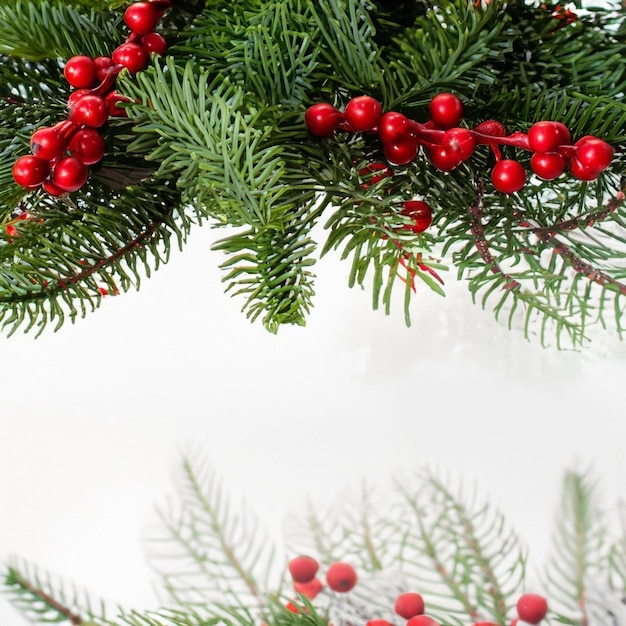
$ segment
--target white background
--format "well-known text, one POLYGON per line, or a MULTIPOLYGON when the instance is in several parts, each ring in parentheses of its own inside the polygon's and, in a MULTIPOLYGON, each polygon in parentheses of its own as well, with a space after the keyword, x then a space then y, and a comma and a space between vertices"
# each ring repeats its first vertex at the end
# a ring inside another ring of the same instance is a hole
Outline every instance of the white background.
MULTIPOLYGON (((548 351, 495 323, 492 313, 472 304, 466 288, 447 275, 448 298, 442 299, 422 287, 413 304, 414 326, 405 328, 399 306, 389 317, 371 310, 369 292, 347 289, 348 264, 330 256, 317 265, 317 297, 307 328, 284 328, 274 337, 239 313, 240 302, 223 294, 217 265, 223 257, 209 250, 215 231, 196 229, 188 246, 136 292, 105 300, 102 310, 55 333, 47 332, 36 341, 31 335, 1 339, 0 559, 23 558, 87 587, 97 595, 139 608, 156 606, 142 540, 156 504, 165 500, 181 449, 191 443, 204 451, 236 498, 245 497, 279 542, 283 517, 307 498, 325 500, 365 477, 384 482, 397 473, 428 465, 465 477, 507 515, 539 561, 547 549, 561 478, 567 468, 592 466, 603 484, 607 506, 613 507, 626 491, 623 452, 626 430, 623 406, 626 345, 602 339, 584 353, 548 351)), ((11 626, 23 623, 0 597, 0 625, 11 626)))

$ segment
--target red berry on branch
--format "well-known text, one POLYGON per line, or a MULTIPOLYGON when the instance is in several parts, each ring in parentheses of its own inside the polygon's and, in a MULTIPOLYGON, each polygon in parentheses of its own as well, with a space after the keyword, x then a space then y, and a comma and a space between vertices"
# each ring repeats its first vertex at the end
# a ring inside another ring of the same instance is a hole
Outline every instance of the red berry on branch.
POLYGON ((462 118, 463 112, 463 105, 460 99, 452 93, 442 93, 435 96, 430 102, 429 109, 431 120, 436 127, 440 129, 446 129, 458 126, 462 118))
POLYGON ((393 173, 389 167, 384 163, 379 162, 370 164, 358 171, 359 175, 366 180, 361 186, 366 189, 371 185, 375 185, 382 180, 393 175, 393 173))
POLYGON ((396 142, 405 138, 410 134, 410 126, 409 119, 404 115, 398 112, 391 111, 382 115, 379 121, 378 128, 378 136, 384 144, 396 142))
POLYGON ((319 578, 314 578, 306 582, 298 582, 294 581, 293 586, 295 591, 303 595, 311 600, 315 598, 321 591, 323 587, 323 584, 319 578))
MULTIPOLYGON (((432 210, 425 202, 421 201, 411 200, 403 203, 403 208, 400 212, 401 215, 408 217, 413 220, 413 224, 405 227, 417 234, 425 231, 432 223, 432 210)), ((421 595, 412 593, 406 593, 399 596, 396 602, 397 605, 399 601, 402 606, 409 606, 411 602, 416 603, 420 603, 421 595)), ((397 613, 407 618, 412 616, 405 616, 396 609, 397 613)))
POLYGON ((154 31, 163 15, 163 11, 156 6, 154 2, 135 2, 128 7, 124 14, 124 21, 131 31, 138 34, 146 34, 154 31))
POLYGON ((392 623, 386 620, 382 619, 373 619, 366 622, 365 626, 394 626, 392 623))
POLYGON ((79 88, 88 88, 93 86, 97 80, 97 68, 94 60, 87 56, 83 55, 77 55, 69 59, 66 64, 64 70, 64 75, 67 81, 72 87, 79 88))
POLYGON ((522 165, 517 161, 510 159, 504 159, 497 162, 492 170, 491 179, 494 186, 497 190, 503 193, 509 194, 517 192, 524 186, 526 179, 526 174, 522 165))
POLYGON ((496 137, 503 137, 507 135, 506 129, 502 123, 496 120, 487 120, 477 125, 473 130, 478 133, 485 135, 496 137))
POLYGON ((593 168, 583 166, 575 157, 570 160, 569 168, 572 175, 576 178, 583 181, 591 181, 597 179, 600 173, 599 171, 593 168))
POLYGON ((79 99, 88 94, 93 94, 93 90, 84 88, 82 89, 78 89, 70 93, 67 103, 70 109, 79 99))
POLYGON ((425 614, 417 615, 412 617, 407 621, 405 626, 441 626, 439 622, 433 618, 425 614))
POLYGON ((62 189, 47 179, 42 185, 43 189, 49 194, 56 197, 60 196, 68 192, 62 189))
POLYGON ((288 569, 293 580, 300 583, 306 583, 313 580, 319 569, 319 563, 312 557, 305 555, 301 555, 289 561, 288 569))
POLYGON ((119 46, 113 51, 112 56, 113 60, 118 64, 126 68, 130 73, 134 74, 146 68, 149 64, 149 54, 140 44, 134 43, 124 43, 119 46))
POLYGON ((166 39, 161 34, 154 32, 143 35, 141 42, 141 46, 150 53, 159 55, 163 55, 166 53, 168 46, 166 39))
POLYGON ((391 164, 398 165, 406 165, 412 161, 417 155, 420 146, 418 139, 412 135, 408 135, 391 142, 385 143, 383 147, 383 152, 386 158, 391 164))
POLYGON ((31 153, 41 159, 50 161, 59 157, 65 153, 68 143, 68 138, 58 126, 52 127, 43 127, 35 131, 31 137, 30 143, 31 153))
POLYGON ((109 108, 103 97, 93 94, 85 95, 72 105, 69 115, 69 120, 79 126, 87 126, 93 128, 99 128, 105 124, 109 115, 109 108))
POLYGON ((528 132, 528 141, 531 150, 538 153, 549 152, 554 152, 559 146, 563 145, 569 141, 569 130, 560 123, 549 121, 541 121, 532 125, 528 132), (568 133, 564 133, 563 126, 567 132, 568 133))
POLYGON ((518 600, 516 606, 519 619, 530 624, 537 624, 543 620, 547 613, 548 607, 547 601, 544 597, 537 594, 528 593, 521 596, 518 600))
POLYGON ((380 102, 371 96, 363 95, 351 99, 347 104, 344 111, 347 122, 351 125, 354 130, 363 132, 364 131, 374 130, 377 126, 382 116, 382 108, 380 102))
POLYGON ((614 154, 614 150, 612 146, 606 142, 594 136, 588 135, 578 140, 574 145, 575 149, 574 158, 579 162, 581 166, 595 171, 598 173, 607 168, 611 162, 614 154))
POLYGON ((356 572, 352 566, 343 562, 334 562, 328 569, 326 575, 326 579, 329 587, 334 591, 341 593, 349 592, 356 584, 357 580, 357 576, 356 572))
POLYGON ((49 162, 32 155, 25 155, 16 160, 12 168, 12 174, 16 183, 29 189, 34 189, 44 182, 50 172, 50 167, 49 162))
POLYGON ((80 160, 84 165, 92 165, 97 163, 103 158, 105 151, 105 143, 103 138, 97 130, 92 128, 85 128, 77 131, 72 138, 69 143, 68 149, 72 155, 80 160))
POLYGON ((116 65, 115 61, 111 57, 101 56, 94 59, 97 70, 97 79, 102 82, 114 69, 116 65))
POLYGON ((445 131, 441 139, 441 147, 450 153, 455 155, 459 159, 459 163, 468 159, 473 153, 476 143, 473 132, 465 128, 455 127, 445 131))
POLYGON ((429 149, 428 154, 431 161, 435 167, 442 171, 447 172, 451 171, 457 167, 463 161, 459 157, 459 155, 444 147, 440 146, 437 146, 429 149))
POLYGON ((105 101, 107 105, 110 116, 117 117, 127 117, 128 115, 126 109, 123 107, 118 106, 118 103, 132 102, 129 98, 120 94, 115 90, 108 93, 105 97, 105 101))
POLYGON ((545 180, 553 180, 562 174, 565 170, 567 166, 567 159, 559 153, 553 152, 548 152, 544 153, 536 153, 532 155, 530 162, 531 167, 536 175, 545 180))
POLYGON ((305 123, 309 132, 316 137, 323 138, 331 136, 345 118, 344 114, 335 107, 329 103, 317 103, 308 108, 305 114, 305 123))
POLYGON ((417 615, 420 615, 424 613, 425 607, 424 599, 419 593, 407 592, 399 595, 396 599, 394 606, 395 612, 402 617, 409 619, 417 615))
POLYGON ((66 192, 70 192, 77 191, 86 182, 88 175, 88 168, 78 159, 72 156, 68 156, 60 159, 53 168, 51 177, 51 181, 53 185, 66 192))

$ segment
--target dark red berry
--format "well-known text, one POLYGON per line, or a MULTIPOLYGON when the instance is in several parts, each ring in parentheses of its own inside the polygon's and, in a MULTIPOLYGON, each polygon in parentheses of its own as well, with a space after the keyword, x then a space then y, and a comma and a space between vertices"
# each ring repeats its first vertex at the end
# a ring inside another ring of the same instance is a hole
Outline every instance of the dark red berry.
POLYGON ((45 180, 42 185, 43 189, 49 194, 56 197, 60 196, 68 192, 60 188, 49 180, 45 180))
POLYGON ((88 175, 88 167, 75 157, 67 156, 59 160, 54 167, 52 171, 51 180, 52 184, 64 191, 71 192, 78 190, 86 182, 88 175))
POLYGON ((97 80, 102 81, 113 71, 116 66, 115 61, 111 58, 105 56, 95 57, 94 62, 97 69, 97 80))
POLYGON ((123 66, 128 69, 130 73, 134 74, 146 68, 149 64, 149 54, 140 44, 134 43, 124 43, 119 46, 113 51, 112 56, 113 60, 118 64, 123 66))
MULTIPOLYGON (((432 222, 432 210, 425 202, 417 200, 404 201, 403 208, 400 212, 401 215, 408 217, 413 220, 413 224, 405 227, 415 233, 421 233, 428 229, 432 222)), ((399 596, 398 601, 405 596, 410 597, 417 596, 422 597, 417 594, 406 593, 399 596)), ((402 600, 402 602, 409 602, 409 600, 402 600)), ((404 616, 408 618, 412 616, 404 616)), ((416 601, 418 599, 412 598, 416 601)))
POLYGON ((611 162, 614 154, 614 150, 612 146, 606 142, 594 136, 588 135, 578 140, 575 144, 575 159, 579 162, 581 166, 595 171, 598 173, 607 168, 611 162))
POLYGON ((384 144, 393 143, 403 139, 410 134, 410 128, 409 119, 404 115, 398 112, 391 111, 382 115, 379 121, 378 128, 378 136, 384 144))
POLYGON ((69 59, 66 64, 64 70, 64 75, 69 84, 73 87, 78 88, 86 88, 91 87, 97 82, 97 68, 93 59, 84 55, 77 55, 69 59))
POLYGON ((524 186, 526 179, 526 174, 524 168, 518 161, 510 159, 504 159, 497 162, 492 170, 491 179, 494 186, 497 190, 503 193, 510 194, 517 192, 524 186))
POLYGON ((329 103, 317 103, 308 108, 305 114, 305 123, 309 132, 316 137, 323 138, 331 136, 345 118, 344 114, 335 107, 329 103))
POLYGON ((315 598, 323 588, 323 584, 319 578, 314 578, 306 582, 300 582, 294 581, 293 586, 295 591, 303 595, 311 600, 315 598))
POLYGON ((419 593, 407 592, 399 595, 396 599, 394 606, 395 612, 402 617, 409 619, 417 615, 423 614, 425 609, 425 605, 423 597, 419 593))
POLYGON ((300 583, 306 583, 313 580, 319 569, 319 563, 312 557, 304 555, 301 555, 289 561, 288 569, 293 580, 300 583))
POLYGON ((535 152, 554 152, 561 145, 563 145, 565 139, 561 127, 554 122, 550 121, 541 121, 532 125, 528 132, 528 141, 531 150, 535 152))
POLYGON ((555 152, 547 152, 543 153, 536 153, 532 155, 530 163, 532 169, 536 175, 545 180, 553 180, 562 174, 565 170, 567 166, 567 159, 559 153, 555 152))
POLYGON ((105 97, 105 101, 107 104, 109 115, 115 117, 127 117, 128 115, 126 109, 123 107, 118 106, 118 103, 132 102, 130 99, 120 94, 115 90, 108 93, 105 97))
POLYGON ((460 162, 467 160, 473 153, 476 143, 473 132, 465 128, 455 127, 445 131, 441 139, 441 147, 450 153, 456 155, 460 162))
POLYGON ((142 36, 141 44, 144 49, 151 53, 159 55, 163 55, 166 53, 168 46, 166 39, 161 34, 154 32, 142 36))
POLYGON ((99 132, 93 128, 85 128, 77 131, 73 136, 69 143, 68 149, 72 155, 80 160, 84 165, 92 165, 99 162, 103 158, 105 151, 105 143, 103 138, 99 132))
POLYGON ((35 131, 31 137, 30 146, 32 154, 44 160, 50 161, 59 157, 65 153, 68 143, 68 137, 57 127, 44 127, 35 131))
POLYGON ((32 155, 25 155, 17 159, 14 164, 12 170, 12 174, 15 181, 22 186, 30 189, 34 189, 44 182, 50 172, 50 167, 49 162, 32 155))
POLYGON ((442 93, 435 96, 431 101, 429 105, 429 109, 431 120, 436 127, 440 129, 448 129, 458 126, 462 118, 463 112, 463 105, 460 99, 452 93, 442 93))
POLYGON ((473 130, 478 133, 485 135, 496 137, 503 137, 507 135, 506 129, 502 123, 496 120, 487 120, 477 125, 473 130))
POLYGON ((159 9, 153 2, 135 2, 128 7, 124 14, 124 21, 131 31, 138 34, 146 34, 154 31, 159 21, 163 15, 163 10, 159 9))
POLYGON ((385 143, 383 147, 383 152, 386 158, 391 164, 398 165, 405 165, 411 162, 417 155, 420 146, 418 139, 412 135, 408 135, 391 142, 385 143))
POLYGON ((326 578, 328 585, 332 590, 341 593, 349 592, 356 584, 357 580, 357 576, 356 572, 352 566, 343 562, 335 562, 327 569, 326 578))
POLYGON ((109 115, 109 108, 103 97, 93 94, 85 95, 72 105, 69 115, 71 121, 79 126, 88 126, 92 128, 98 128, 105 124, 109 115))
POLYGON ((347 122, 357 131, 368 131, 376 128, 382 115, 382 108, 380 102, 371 96, 363 95, 351 99, 345 107, 345 114, 347 122))
POLYGON ((535 594, 529 593, 521 596, 518 600, 516 606, 518 614, 520 620, 532 624, 537 624, 543 620, 547 613, 548 607, 547 600, 542 596, 535 594))

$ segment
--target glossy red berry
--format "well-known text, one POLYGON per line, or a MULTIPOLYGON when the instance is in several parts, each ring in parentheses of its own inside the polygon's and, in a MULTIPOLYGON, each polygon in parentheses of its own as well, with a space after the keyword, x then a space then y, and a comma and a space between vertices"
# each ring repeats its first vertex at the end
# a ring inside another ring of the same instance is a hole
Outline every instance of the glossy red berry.
POLYGON ((591 181, 597 179, 600 173, 599 171, 593 168, 585 167, 575 157, 570 160, 569 167, 571 174, 576 178, 583 181, 591 181))
POLYGON ((72 156, 68 156, 60 159, 53 168, 51 177, 51 181, 53 185, 66 192, 70 192, 77 191, 86 182, 88 175, 88 168, 78 159, 72 156))
POLYGON ((462 161, 458 154, 442 146, 437 146, 430 149, 428 152, 429 157, 433 165, 438 169, 445 172, 453 171, 462 161))
POLYGON ((116 65, 115 61, 111 57, 101 56, 94 59, 97 70, 97 80, 102 81, 113 71, 115 71, 116 65))
POLYGON ((542 153, 545 152, 554 152, 560 146, 566 142, 566 138, 560 125, 551 121, 541 121, 532 125, 528 132, 528 140, 531 151, 542 153))
POLYGON ((141 42, 142 47, 150 53, 159 55, 163 55, 166 53, 168 46, 166 39, 161 34, 154 32, 146 34, 142 37, 141 42))
POLYGON ((545 180, 553 180, 562 174, 565 170, 567 166, 567 159, 559 153, 555 152, 548 152, 544 153, 536 153, 532 155, 530 163, 532 169, 535 174, 545 180))
POLYGON ((455 127, 445 131, 441 139, 441 147, 450 153, 456 155, 460 162, 467 160, 473 153, 476 143, 474 135, 472 131, 465 128, 455 127))
POLYGON ((441 626, 439 622, 433 618, 425 614, 421 614, 410 618, 407 622, 405 626, 441 626))
POLYGON ((64 75, 67 81, 72 87, 79 88, 88 88, 93 86, 97 80, 97 68, 93 59, 84 55, 77 55, 69 59, 66 64, 64 70, 64 75))
POLYGON ((355 570, 350 564, 342 562, 336 562, 329 566, 326 575, 326 579, 329 587, 334 591, 341 593, 345 593, 353 589, 357 581, 357 575, 355 570))
POLYGON ((521 596, 518 600, 516 606, 519 619, 530 624, 537 624, 545 618, 548 608, 547 600, 543 596, 536 594, 529 593, 521 596))
POLYGON ((65 153, 68 143, 68 139, 66 135, 60 131, 59 127, 42 127, 34 132, 31 138, 30 143, 31 153, 41 159, 50 161, 59 157, 65 153))
POLYGON ((398 165, 406 165, 412 161, 417 155, 420 146, 418 139, 412 135, 408 135, 391 142, 385 143, 383 147, 383 152, 386 158, 391 164, 398 165))
POLYGON ((67 103, 70 109, 78 100, 84 96, 89 94, 93 94, 93 90, 84 88, 82 89, 78 89, 70 93, 67 103))
POLYGON ((462 118, 463 112, 463 105, 460 99, 452 93, 442 93, 435 96, 431 101, 429 105, 429 109, 431 120, 436 127, 440 129, 448 129, 458 126, 462 118))
POLYGON ((87 126, 93 128, 98 128, 104 125, 108 119, 109 113, 108 106, 103 97, 93 94, 85 95, 72 105, 69 115, 69 120, 79 126, 87 126))
POLYGON ((305 583, 313 580, 319 569, 319 563, 312 557, 305 555, 301 555, 289 561, 288 568, 290 575, 295 582, 305 583))
POLYGON ((119 45, 113 52, 112 55, 113 60, 118 64, 126 68, 130 73, 134 74, 146 68, 149 64, 149 54, 140 44, 129 42, 119 45))
POLYGON ((347 121, 354 130, 363 132, 364 131, 374 130, 377 126, 382 115, 382 108, 380 102, 371 96, 363 95, 351 99, 347 104, 344 111, 347 121))
POLYGON ((68 148, 72 155, 80 160, 84 165, 92 165, 102 160, 105 152, 105 143, 103 138, 99 132, 93 128, 85 128, 77 131, 70 140, 68 148))
MULTIPOLYGON (((404 201, 403 208, 400 212, 401 215, 408 217, 413 220, 413 224, 405 227, 415 233, 425 232, 432 223, 432 210, 425 202, 417 200, 404 201)), ((400 602, 406 603, 410 602, 412 597, 414 602, 419 602, 415 597, 421 595, 408 593, 400 595, 398 599, 408 596, 400 602)))
POLYGON ((68 192, 60 188, 49 180, 45 180, 42 185, 43 189, 49 194, 56 197, 60 196, 68 192))
POLYGON ((405 138, 410 132, 410 126, 409 119, 404 115, 398 112, 391 111, 382 115, 379 121, 378 128, 378 135, 381 141, 385 144, 396 142, 405 138))
POLYGON ((575 144, 575 159, 579 162, 581 166, 595 171, 598 173, 607 168, 611 162, 614 154, 614 150, 612 146, 606 142, 594 136, 589 135, 581 138, 575 144))
POLYGON ((130 99, 120 94, 115 90, 108 93, 105 97, 105 101, 108 107, 109 115, 115 117, 126 117, 128 116, 127 112, 125 108, 118 105, 120 103, 131 102, 130 99))
POLYGON ((48 161, 39 158, 33 155, 25 155, 16 160, 12 168, 12 174, 15 181, 22 186, 30 189, 34 189, 44 182, 50 172, 50 166, 48 161))
POLYGON ((504 159, 497 162, 492 170, 491 179, 494 186, 497 190, 503 193, 510 194, 517 192, 524 186, 526 179, 526 174, 524 168, 518 161, 510 159, 504 159))
POLYGON ((305 114, 305 123, 309 132, 314 136, 319 138, 323 138, 331 136, 345 118, 344 114, 335 107, 329 103, 317 103, 308 108, 305 114))
POLYGON ((399 595, 396 599, 394 606, 395 612, 402 617, 409 619, 417 615, 420 615, 424 613, 425 607, 424 599, 420 594, 412 592, 407 592, 399 595))
POLYGON ((323 584, 319 578, 314 578, 306 582, 298 582, 294 581, 293 586, 295 591, 303 595, 311 600, 315 598, 321 591, 323 587, 323 584))
POLYGON ((124 14, 124 21, 131 31, 138 34, 146 34, 154 31, 163 15, 163 10, 159 9, 153 2, 135 2, 128 7, 124 14))

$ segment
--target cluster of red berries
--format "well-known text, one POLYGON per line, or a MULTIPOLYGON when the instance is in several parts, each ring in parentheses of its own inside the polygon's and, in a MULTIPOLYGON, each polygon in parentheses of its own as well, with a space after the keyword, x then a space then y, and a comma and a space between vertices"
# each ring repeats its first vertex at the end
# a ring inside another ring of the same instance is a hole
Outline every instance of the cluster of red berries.
POLYGON ((510 194, 519 191, 526 183, 526 172, 520 161, 502 158, 500 146, 510 146, 532 151, 531 168, 536 175, 545 180, 555 179, 567 169, 578 179, 588 181, 593 180, 608 167, 613 157, 614 149, 606 142, 594 136, 584 136, 572 145, 570 131, 563 123, 554 121, 541 121, 534 124, 527 133, 517 132, 508 135, 504 126, 496 120, 488 120, 471 129, 459 126, 463 115, 463 104, 457 96, 451 93, 440 93, 430 100, 429 107, 430 119, 425 123, 419 123, 396 111, 383 112, 380 102, 371 96, 363 95, 350 99, 343 112, 328 103, 317 103, 308 108, 305 115, 305 123, 310 133, 319 138, 329 137, 338 130, 376 133, 382 142, 384 157, 392 165, 406 165, 415 159, 422 147, 434 166, 445 173, 451 171, 470 158, 478 145, 491 145, 496 161, 491 173, 492 183, 499 192, 510 194))
MULTIPOLYGON (((293 581, 294 590, 310 600, 314 599, 323 589, 324 585, 318 577, 319 563, 312 557, 303 555, 292 559, 287 566, 293 581)), ((426 614, 426 604, 421 594, 414 592, 403 592, 394 599, 393 613, 405 621, 403 626, 442 626, 437 620, 426 614)), ((539 624, 546 616, 548 609, 547 601, 542 595, 527 593, 520 596, 516 605, 517 617, 513 618, 510 626, 519 626, 520 622, 533 625, 539 624)), ((331 590, 338 593, 346 593, 353 589, 357 582, 357 573, 349 563, 335 562, 328 567, 326 574, 326 582, 331 590)), ((367 621, 365 626, 398 626, 395 622, 380 618, 372 618, 367 621)), ((474 622, 473 626, 498 626, 490 621, 474 622)), ((290 601, 286 608, 295 613, 299 613, 300 609, 290 601)))
POLYGON ((123 19, 130 30, 127 40, 113 51, 111 57, 101 56, 94 59, 84 55, 78 55, 69 59, 64 68, 65 79, 73 89, 68 99, 69 114, 67 119, 53 126, 39 128, 32 134, 30 142, 31 154, 17 158, 12 170, 14 181, 30 190, 42 186, 50 195, 57 196, 80 189, 88 178, 88 167, 101 162, 105 152, 105 143, 100 131, 110 117, 121 117, 126 115, 125 109, 117 104, 129 100, 116 92, 114 88, 115 78, 124 67, 133 74, 146 68, 151 54, 164 54, 168 47, 164 37, 155 31, 158 23, 171 4, 171 0, 150 0, 137 2, 127 7, 123 19))

